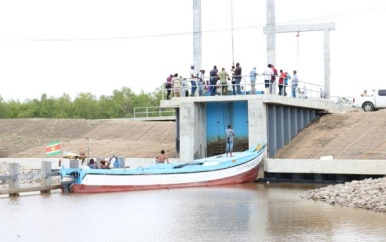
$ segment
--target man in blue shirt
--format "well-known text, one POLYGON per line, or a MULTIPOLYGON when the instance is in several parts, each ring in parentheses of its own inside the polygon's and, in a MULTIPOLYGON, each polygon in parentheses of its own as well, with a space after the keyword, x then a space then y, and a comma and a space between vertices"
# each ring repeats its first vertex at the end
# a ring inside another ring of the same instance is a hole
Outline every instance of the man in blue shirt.
POLYGON ((256 82, 256 75, 257 75, 256 71, 256 67, 253 67, 253 68, 250 73, 251 90, 251 94, 255 94, 256 92, 255 84, 256 82))

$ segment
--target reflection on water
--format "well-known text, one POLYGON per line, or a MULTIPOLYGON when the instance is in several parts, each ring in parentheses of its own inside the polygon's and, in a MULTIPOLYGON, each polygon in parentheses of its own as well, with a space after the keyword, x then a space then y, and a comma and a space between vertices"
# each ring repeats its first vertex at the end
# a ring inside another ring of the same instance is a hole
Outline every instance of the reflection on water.
POLYGON ((386 215, 364 210, 334 206, 299 198, 305 190, 316 188, 316 185, 292 184, 265 184, 250 183, 238 185, 201 188, 177 189, 104 194, 63 194, 59 192, 43 195, 36 194, 10 198, 0 197, 0 208, 1 218, 0 223, 1 241, 312 241, 384 241, 386 232, 383 228, 386 221, 386 215))

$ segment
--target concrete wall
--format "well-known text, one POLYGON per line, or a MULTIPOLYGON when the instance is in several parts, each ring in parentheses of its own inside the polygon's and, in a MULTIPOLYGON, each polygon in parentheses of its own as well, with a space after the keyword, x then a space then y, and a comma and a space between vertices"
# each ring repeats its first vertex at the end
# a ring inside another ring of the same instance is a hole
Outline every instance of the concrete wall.
POLYGON ((270 173, 304 173, 327 174, 352 174, 375 175, 382 175, 386 174, 386 160, 333 160, 311 159, 303 159, 299 160, 291 159, 266 159, 264 165, 264 171, 270 173))

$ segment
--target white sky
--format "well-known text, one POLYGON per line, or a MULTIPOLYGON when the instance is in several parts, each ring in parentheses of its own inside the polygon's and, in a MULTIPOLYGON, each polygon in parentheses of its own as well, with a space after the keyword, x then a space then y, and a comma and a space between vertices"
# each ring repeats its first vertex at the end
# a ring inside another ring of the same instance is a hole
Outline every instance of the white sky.
MULTIPOLYGON (((139 1, 117 0, 14 0, 12 1, 0 1, 0 94, 6 102, 12 99, 22 101, 27 99, 40 98, 43 93, 56 98, 67 92, 74 99, 80 92, 89 92, 97 96, 104 95, 112 95, 113 90, 128 87, 138 94, 142 91, 152 92, 163 83, 168 75, 176 72, 184 76, 188 76, 193 59, 193 17, 191 0, 143 0, 139 1)), ((335 22, 336 30, 330 32, 331 62, 331 96, 355 96, 361 93, 364 88, 386 88, 382 81, 383 58, 386 52, 386 31, 383 25, 386 21, 386 2, 382 0, 355 1, 349 0, 276 0, 276 24, 298 24, 335 22)), ((243 68, 243 74, 248 74, 254 65, 260 73, 266 68, 266 37, 263 33, 263 27, 266 23, 266 0, 234 0, 234 58, 243 68)), ((276 68, 291 71, 297 69, 301 80, 322 85, 324 81, 323 50, 323 32, 305 32, 298 39, 295 33, 276 35, 276 68)), ((231 15, 230 0, 202 0, 202 25, 203 35, 202 58, 203 69, 210 71, 214 65, 228 69, 232 64, 231 15)))

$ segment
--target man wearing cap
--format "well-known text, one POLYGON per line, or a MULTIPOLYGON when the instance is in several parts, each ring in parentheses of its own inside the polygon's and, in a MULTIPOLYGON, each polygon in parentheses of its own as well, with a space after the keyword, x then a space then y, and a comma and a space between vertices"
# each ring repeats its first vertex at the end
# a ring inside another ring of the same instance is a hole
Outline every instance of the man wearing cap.
POLYGON ((190 78, 192 78, 191 81, 191 96, 195 96, 195 93, 197 89, 197 75, 195 74, 194 67, 195 69, 194 65, 191 65, 190 78))

